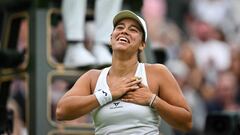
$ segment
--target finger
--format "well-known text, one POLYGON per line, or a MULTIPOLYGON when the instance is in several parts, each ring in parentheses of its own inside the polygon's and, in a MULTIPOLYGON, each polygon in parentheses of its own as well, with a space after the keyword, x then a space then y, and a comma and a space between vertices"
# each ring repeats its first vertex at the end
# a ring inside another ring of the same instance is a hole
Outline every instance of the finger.
POLYGON ((127 95, 125 95, 121 97, 122 99, 127 98, 127 95))
POLYGON ((127 87, 125 88, 124 91, 125 94, 129 92, 130 91, 136 91, 134 90, 139 89, 139 86, 135 85, 137 86, 133 86, 127 87))
POLYGON ((141 88, 145 87, 147 86, 142 83, 140 83, 137 85, 141 88))
POLYGON ((125 95, 121 98, 124 99, 130 99, 129 95, 125 95))
POLYGON ((122 97, 127 98, 133 98, 134 92, 135 91, 130 91, 128 92, 122 97))
POLYGON ((137 80, 141 80, 141 77, 133 76, 135 77, 131 77, 129 78, 130 82, 137 81, 137 80))
POLYGON ((120 99, 125 102, 133 102, 133 99, 125 98, 120 99))
POLYGON ((140 79, 141 80, 138 79, 136 80, 134 80, 128 83, 127 86, 137 85, 141 83, 142 80, 140 79))
POLYGON ((128 92, 134 91, 140 88, 138 87, 140 86, 134 86, 132 87, 128 87, 130 88, 126 89, 125 93, 130 93, 128 92))
POLYGON ((141 88, 137 85, 132 85, 134 86, 129 87, 130 92, 131 90, 135 90, 141 88))

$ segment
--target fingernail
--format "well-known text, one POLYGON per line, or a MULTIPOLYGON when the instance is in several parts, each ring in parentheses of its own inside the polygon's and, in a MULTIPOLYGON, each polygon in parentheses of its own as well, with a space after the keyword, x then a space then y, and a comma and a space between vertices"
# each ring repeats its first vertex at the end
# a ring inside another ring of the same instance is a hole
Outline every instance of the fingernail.
POLYGON ((140 87, 138 86, 134 86, 135 89, 138 89, 140 87))

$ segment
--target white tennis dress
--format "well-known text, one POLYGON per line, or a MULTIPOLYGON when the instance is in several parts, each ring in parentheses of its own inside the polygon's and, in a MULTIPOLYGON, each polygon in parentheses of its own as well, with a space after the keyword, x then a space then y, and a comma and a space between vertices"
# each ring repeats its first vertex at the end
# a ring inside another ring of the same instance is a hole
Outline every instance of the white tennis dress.
MULTIPOLYGON (((95 134, 98 135, 160 135, 159 130, 160 118, 159 116, 154 109, 148 106, 144 106, 132 103, 125 102, 120 100, 115 100, 111 102, 92 111, 92 115, 95 127, 95 134)), ((100 89, 109 89, 109 88, 107 84, 107 75, 109 71, 110 67, 103 69, 97 81, 96 87, 95 90, 96 91, 100 89)), ((147 86, 147 80, 145 71, 145 67, 143 63, 139 63, 135 75, 142 78, 142 83, 147 86)))

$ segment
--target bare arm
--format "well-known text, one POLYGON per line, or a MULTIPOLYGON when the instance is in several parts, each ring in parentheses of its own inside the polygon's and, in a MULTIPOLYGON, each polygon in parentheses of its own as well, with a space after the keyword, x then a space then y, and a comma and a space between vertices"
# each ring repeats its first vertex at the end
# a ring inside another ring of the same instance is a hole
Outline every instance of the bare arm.
POLYGON ((134 91, 129 91, 123 98, 124 102, 125 101, 148 106, 154 93, 157 94, 157 95, 152 105, 153 108, 155 108, 159 115, 174 128, 184 131, 190 130, 192 126, 192 114, 190 109, 184 98, 180 88, 179 87, 175 79, 165 66, 159 64, 155 64, 150 66, 146 69, 148 76, 148 83, 149 87, 148 87, 143 84, 139 84, 140 88, 134 91))
POLYGON ((97 76, 101 73, 96 70, 90 70, 84 74, 78 79, 74 85, 59 101, 57 105, 56 114, 57 119, 60 120, 71 120, 77 118, 86 114, 90 112, 99 106, 99 104, 95 96, 96 95, 91 94, 91 81, 93 81, 94 75, 97 79, 96 75, 97 76))
POLYGON ((192 115, 191 110, 184 98, 184 97, 180 88, 177 82, 173 76, 168 70, 165 66, 161 65, 159 67, 159 65, 153 68, 156 74, 158 74, 158 76, 160 84, 159 83, 160 89, 159 94, 155 100, 154 101, 152 106, 154 107, 162 118, 172 126, 177 129, 184 131, 190 130, 192 126, 192 115))
MULTIPOLYGON (((100 105, 95 95, 91 92, 95 87, 97 79, 101 71, 97 70, 90 70, 90 71, 86 73, 79 78, 71 89, 62 97, 58 103, 57 107, 56 114, 58 120, 71 120, 77 118, 86 114, 90 112, 94 109, 100 106, 100 105)), ((115 100, 121 97, 127 92, 133 90, 137 89, 136 84, 140 83, 140 80, 136 80, 135 78, 124 78, 116 82, 113 82, 110 87, 110 91, 112 96, 112 99, 115 100)))

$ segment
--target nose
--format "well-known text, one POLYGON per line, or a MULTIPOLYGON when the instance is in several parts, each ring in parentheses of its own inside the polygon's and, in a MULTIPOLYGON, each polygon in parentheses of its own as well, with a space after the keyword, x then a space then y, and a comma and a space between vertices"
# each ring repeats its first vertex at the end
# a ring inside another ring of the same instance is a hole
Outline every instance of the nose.
POLYGON ((126 35, 128 35, 128 31, 127 28, 126 28, 122 29, 123 30, 119 33, 126 35))

